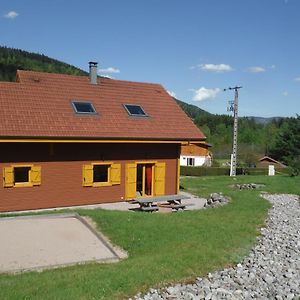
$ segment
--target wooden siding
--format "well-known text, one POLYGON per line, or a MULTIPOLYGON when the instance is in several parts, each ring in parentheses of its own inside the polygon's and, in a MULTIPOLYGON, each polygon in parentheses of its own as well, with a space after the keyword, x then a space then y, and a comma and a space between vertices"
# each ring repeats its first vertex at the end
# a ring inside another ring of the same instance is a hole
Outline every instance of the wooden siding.
POLYGON ((3 168, 11 165, 22 164, 33 164, 41 167, 41 185, 30 187, 23 187, 17 188, 15 187, 5 188, 1 182, 0 189, 0 211, 11 211, 79 205, 103 203, 123 201, 125 198, 125 176, 126 164, 138 161, 154 161, 166 163, 165 186, 165 194, 177 194, 177 162, 179 151, 179 144, 90 144, 34 144, 30 143, 26 144, 7 143, 1 145, 0 154, 0 172, 3 176, 3 168), (110 186, 92 187, 84 187, 82 184, 82 171, 83 165, 95 162, 104 162, 107 161, 120 164, 121 168, 121 179, 120 184, 110 186))

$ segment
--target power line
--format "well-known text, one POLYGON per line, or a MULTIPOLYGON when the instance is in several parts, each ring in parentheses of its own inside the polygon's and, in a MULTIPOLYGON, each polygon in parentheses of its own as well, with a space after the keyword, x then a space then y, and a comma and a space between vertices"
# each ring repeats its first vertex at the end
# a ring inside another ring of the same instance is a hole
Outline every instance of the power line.
POLYGON ((234 86, 236 87, 229 87, 228 89, 224 89, 224 91, 229 90, 234 90, 235 92, 234 101, 229 101, 230 106, 227 111, 233 111, 234 115, 233 137, 232 151, 231 158, 230 172, 230 176, 236 176, 237 155, 237 150, 238 142, 237 144, 238 126, 238 90, 243 87, 239 86, 234 86))

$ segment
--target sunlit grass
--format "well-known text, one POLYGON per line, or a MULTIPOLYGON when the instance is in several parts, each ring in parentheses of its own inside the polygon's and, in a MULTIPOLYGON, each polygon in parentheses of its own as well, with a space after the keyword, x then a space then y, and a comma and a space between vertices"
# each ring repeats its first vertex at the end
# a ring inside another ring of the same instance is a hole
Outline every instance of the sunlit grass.
POLYGON ((185 190, 191 191, 199 196, 206 197, 212 192, 222 192, 232 198, 231 202, 227 205, 216 209, 212 209, 169 214, 124 212, 97 210, 78 210, 80 215, 92 217, 101 231, 107 235, 113 243, 125 249, 129 253, 129 258, 118 263, 110 264, 90 264, 45 271, 41 273, 32 272, 18 275, 0 275, 0 299, 119 299, 130 296, 154 286, 159 286, 179 281, 189 281, 198 276, 204 276, 209 272, 237 263, 246 254, 255 242, 259 227, 263 225, 270 204, 258 196, 261 191, 300 194, 299 178, 282 177, 252 176, 243 176, 235 179, 228 177, 183 178, 181 183, 185 190), (260 190, 239 190, 232 187, 235 183, 251 183, 258 183, 266 185, 260 190))

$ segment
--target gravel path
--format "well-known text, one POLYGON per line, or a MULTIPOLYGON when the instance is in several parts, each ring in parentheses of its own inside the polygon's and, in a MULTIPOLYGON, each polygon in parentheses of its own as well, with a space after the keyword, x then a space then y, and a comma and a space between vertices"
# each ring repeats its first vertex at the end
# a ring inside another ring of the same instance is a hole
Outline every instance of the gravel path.
POLYGON ((274 299, 278 300, 283 299, 300 299, 300 208, 297 196, 291 195, 264 195, 265 198, 271 202, 273 206, 269 213, 266 228, 261 228, 261 234, 256 245, 245 259, 235 267, 208 274, 208 278, 198 278, 194 284, 182 285, 180 284, 160 290, 152 289, 145 295, 137 295, 133 299, 173 299, 198 300, 203 299, 208 300, 231 299, 229 300, 246 299, 274 299))

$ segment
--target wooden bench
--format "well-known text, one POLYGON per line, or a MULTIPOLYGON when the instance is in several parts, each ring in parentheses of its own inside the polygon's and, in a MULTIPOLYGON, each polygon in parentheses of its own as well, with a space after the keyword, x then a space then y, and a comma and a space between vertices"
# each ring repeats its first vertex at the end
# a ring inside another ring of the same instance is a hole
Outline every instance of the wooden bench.
POLYGON ((151 212, 160 210, 159 209, 159 207, 157 206, 141 206, 140 209, 142 211, 146 211, 151 212))
POLYGON ((177 210, 182 209, 182 210, 188 205, 186 204, 182 204, 181 201, 185 199, 189 199, 191 198, 183 195, 178 194, 176 195, 157 196, 153 197, 146 197, 136 198, 130 201, 130 203, 137 204, 141 205, 140 206, 140 210, 142 211, 146 211, 151 212, 159 210, 159 206, 163 207, 170 208, 177 210))
POLYGON ((161 203, 163 204, 158 204, 159 207, 168 208, 169 208, 173 209, 177 211, 182 209, 183 211, 187 206, 191 206, 195 204, 189 203, 185 204, 179 203, 181 204, 167 203, 161 203))

